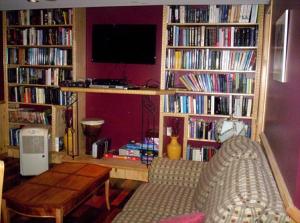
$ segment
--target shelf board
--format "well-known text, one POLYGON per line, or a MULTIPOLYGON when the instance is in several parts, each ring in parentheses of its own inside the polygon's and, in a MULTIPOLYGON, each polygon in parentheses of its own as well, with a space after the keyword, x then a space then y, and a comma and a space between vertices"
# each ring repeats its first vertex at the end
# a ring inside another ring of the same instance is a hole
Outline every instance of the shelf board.
POLYGON ((70 45, 7 45, 7 48, 65 48, 70 49, 73 47, 70 45))
MULTIPOLYGON (((207 114, 200 114, 184 113, 175 113, 167 112, 163 112, 162 115, 168 117, 172 116, 173 117, 188 117, 192 116, 197 117, 203 117, 220 118, 229 118, 232 116, 228 115, 223 115, 213 114, 215 115, 207 114)), ((250 120, 255 118, 252 117, 238 116, 233 116, 233 118, 238 119, 243 119, 248 120, 246 119, 250 120)))
POLYGON ((258 26, 260 24, 256 23, 240 23, 237 22, 233 23, 167 23, 168 26, 252 26, 250 27, 254 26, 258 26))
POLYGON ((84 162, 96 164, 100 165, 107 166, 114 168, 122 168, 134 170, 145 171, 147 172, 148 170, 147 165, 141 163, 141 161, 136 161, 120 159, 112 158, 108 158, 96 159, 91 157, 93 156, 89 155, 81 155, 74 158, 74 159, 70 156, 64 156, 63 162, 64 161, 71 162, 69 161, 76 162, 84 162))
POLYGON ((20 156, 20 151, 18 146, 11 146, 10 145, 6 146, 7 148, 7 153, 8 157, 19 158, 20 156))
POLYGON ((15 86, 21 86, 36 87, 46 87, 57 88, 60 86, 54 85, 49 85, 35 84, 26 84, 12 83, 8 83, 8 86, 12 87, 15 86))
POLYGON ((210 73, 254 73, 257 71, 253 70, 249 71, 239 70, 219 70, 203 69, 181 69, 169 68, 165 68, 166 71, 170 71, 183 72, 193 72, 210 73))
POLYGON ((255 46, 168 46, 165 48, 170 49, 212 49, 229 50, 255 50, 258 48, 255 46))
POLYGON ((38 127, 43 126, 51 127, 51 125, 49 124, 42 124, 34 123, 20 122, 9 122, 10 125, 21 125, 36 126, 40 126, 38 127))
POLYGON ((31 67, 34 68, 59 68, 72 69, 73 66, 71 65, 41 65, 35 64, 35 65, 19 64, 8 64, 7 67, 10 68, 14 68, 23 67, 28 68, 26 67, 31 68, 31 67))
POLYGON ((8 25, 7 27, 8 29, 21 28, 25 28, 23 29, 28 28, 60 28, 58 27, 72 28, 72 24, 56 24, 51 25, 8 25))
POLYGON ((46 104, 36 103, 32 103, 18 102, 14 102, 10 101, 7 103, 12 104, 16 104, 31 105, 45 106, 49 106, 48 107, 53 105, 51 104, 46 104))
POLYGON ((217 143, 217 141, 215 140, 204 139, 194 138, 189 138, 186 140, 191 141, 204 142, 208 142, 217 143))
POLYGON ((126 89, 106 88, 89 88, 71 87, 61 87, 62 92, 63 91, 67 91, 77 93, 99 93, 116 94, 120 94, 139 95, 158 95, 175 94, 175 90, 171 90, 151 89, 146 89, 146 88, 130 90, 132 89, 126 89))
POLYGON ((230 93, 214 92, 204 92, 196 91, 180 90, 175 90, 176 94, 193 94, 208 95, 225 96, 239 96, 254 97, 254 94, 240 93, 230 93))

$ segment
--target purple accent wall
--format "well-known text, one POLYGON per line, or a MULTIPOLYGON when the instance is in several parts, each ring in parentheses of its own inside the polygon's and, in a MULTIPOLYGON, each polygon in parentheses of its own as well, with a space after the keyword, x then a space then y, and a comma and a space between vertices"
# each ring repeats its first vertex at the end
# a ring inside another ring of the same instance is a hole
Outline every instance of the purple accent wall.
MULTIPOLYGON (((162 6, 141 6, 139 7, 114 7, 92 8, 87 8, 87 27, 86 59, 86 77, 93 78, 127 78, 130 84, 143 85, 149 80, 154 80, 159 86, 160 76, 161 52, 162 6), (92 39, 92 24, 104 24, 157 24, 156 59, 155 65, 143 64, 124 64, 102 63, 93 63, 91 55, 92 39)), ((96 94, 86 94, 86 113, 87 117, 95 117, 104 119, 105 121, 100 135, 104 137, 108 137, 112 139, 112 147, 116 149, 125 144, 130 140, 140 141, 141 137, 142 119, 142 115, 141 106, 142 96, 130 95, 96 94)), ((158 128, 159 106, 159 96, 152 96, 156 106, 155 119, 155 124, 157 130, 158 128)), ((144 123, 146 129, 151 123, 147 119, 144 123)))
MULTIPOLYGON (((1 53, 0 56, 0 101, 3 100, 4 100, 4 77, 3 58, 3 54, 1 53)), ((2 31, 2 12, 0 12, 0 52, 2 52, 3 52, 3 40, 2 36, 3 38, 2 31)))
POLYGON ((278 0, 274 0, 274 6, 272 40, 272 46, 274 46, 274 23, 286 9, 290 9, 288 41, 287 58, 287 83, 281 83, 273 80, 272 68, 273 60, 273 50, 271 54, 271 58, 267 97, 267 103, 265 127, 265 132, 272 148, 277 161, 290 193, 297 208, 300 208, 300 102, 300 77, 299 73, 300 57, 300 46, 299 42, 300 38, 300 6, 298 2, 294 0, 288 0, 284 1, 278 0))

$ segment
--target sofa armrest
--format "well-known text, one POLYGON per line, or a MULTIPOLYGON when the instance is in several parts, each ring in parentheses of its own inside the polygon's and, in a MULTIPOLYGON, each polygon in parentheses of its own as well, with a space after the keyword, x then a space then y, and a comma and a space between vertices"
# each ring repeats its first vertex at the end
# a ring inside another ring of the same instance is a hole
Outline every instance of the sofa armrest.
POLYGON ((195 188, 198 182, 201 173, 205 163, 197 161, 179 160, 170 160, 166 158, 155 158, 152 163, 150 168, 149 175, 149 182, 170 185, 177 185, 190 187, 195 188))

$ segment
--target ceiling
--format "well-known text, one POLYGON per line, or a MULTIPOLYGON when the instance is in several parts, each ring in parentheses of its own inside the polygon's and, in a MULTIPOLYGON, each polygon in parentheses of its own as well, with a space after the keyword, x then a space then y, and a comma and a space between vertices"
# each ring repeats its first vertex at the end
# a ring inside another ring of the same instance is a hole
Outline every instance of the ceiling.
POLYGON ((6 10, 29 9, 51 8, 86 7, 94 7, 117 6, 132 6, 155 5, 169 5, 167 4, 175 5, 186 4, 184 5, 190 4, 194 4, 198 5, 205 4, 262 4, 268 4, 270 0, 172 0, 164 0, 166 1, 158 0, 40 0, 36 3, 31 3, 26 0, 0 0, 0 10, 6 10))

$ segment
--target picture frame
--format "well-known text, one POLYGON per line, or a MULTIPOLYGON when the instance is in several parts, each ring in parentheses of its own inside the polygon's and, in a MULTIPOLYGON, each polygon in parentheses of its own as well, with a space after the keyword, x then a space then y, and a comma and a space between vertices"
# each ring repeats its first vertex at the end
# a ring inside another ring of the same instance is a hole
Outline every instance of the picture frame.
POLYGON ((288 33, 289 12, 289 10, 285 10, 283 14, 278 18, 275 24, 275 35, 274 50, 273 71, 273 79, 280 82, 285 82, 287 81, 286 72, 286 61, 287 53, 288 33))

